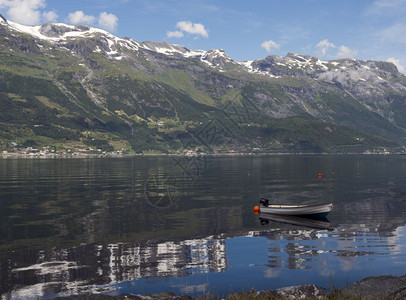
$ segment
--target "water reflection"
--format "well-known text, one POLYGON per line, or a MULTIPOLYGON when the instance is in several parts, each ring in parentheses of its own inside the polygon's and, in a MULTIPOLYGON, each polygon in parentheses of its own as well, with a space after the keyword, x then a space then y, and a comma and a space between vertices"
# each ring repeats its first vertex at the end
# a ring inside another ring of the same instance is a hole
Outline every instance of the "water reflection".
POLYGON ((332 225, 326 217, 309 217, 303 216, 305 217, 289 216, 275 215, 264 213, 260 213, 259 220, 262 225, 267 225, 270 221, 275 222, 290 224, 303 227, 307 227, 317 229, 333 230, 332 225))
POLYGON ((225 239, 208 237, 200 239, 177 241, 137 243, 116 243, 88 245, 59 250, 40 251, 36 253, 29 253, 29 259, 26 260, 19 256, 13 257, 1 268, 10 270, 8 282, 3 282, 6 286, 13 283, 15 284, 9 293, 3 296, 15 298, 25 297, 34 297, 58 294, 62 295, 89 292, 105 292, 114 288, 105 286, 125 281, 133 281, 141 278, 160 277, 168 277, 173 276, 177 277, 195 274, 224 271, 227 267, 225 239), (18 288, 21 284, 26 286, 22 288, 18 288))
POLYGON ((193 182, 167 158, 97 159, 73 160, 0 160, 0 292, 3 298, 17 298, 74 294, 86 292, 145 293, 168 291, 179 293, 193 293, 211 291, 227 292, 231 289, 267 289, 312 282, 328 288, 332 277, 337 287, 368 276, 386 274, 399 275, 404 273, 406 258, 405 244, 406 196, 404 189, 406 170, 403 157, 373 157, 312 156, 308 157, 264 157, 214 158, 193 182), (329 215, 329 220, 282 220, 263 215, 258 216, 267 223, 263 225, 251 209, 263 194, 282 203, 311 203, 322 199, 334 202, 335 208, 329 215), (318 178, 319 170, 334 170, 334 176, 318 178))
MULTIPOLYGON (((167 278, 192 277, 200 274, 211 274, 220 272, 233 276, 234 272, 239 272, 241 262, 235 263, 228 253, 237 251, 242 244, 236 244, 241 238, 245 239, 244 246, 251 250, 248 256, 257 251, 263 238, 267 239, 266 248, 267 255, 255 259, 263 260, 262 265, 267 267, 263 271, 262 279, 276 278, 285 270, 309 270, 317 268, 321 276, 330 277, 338 272, 348 272, 362 268, 359 257, 366 256, 379 262, 375 255, 391 257, 398 255, 404 258, 405 227, 398 228, 390 237, 381 237, 378 232, 365 234, 345 230, 337 231, 310 229, 296 224, 264 230, 247 232, 243 235, 231 237, 215 236, 189 240, 157 242, 149 241, 144 243, 132 242, 82 245, 66 249, 55 249, 14 253, 7 261, 1 264, 1 270, 8 270, 7 276, 2 277, 3 296, 7 298, 32 298, 48 295, 69 295, 81 293, 107 293, 119 289, 123 282, 130 283, 133 293, 139 293, 139 280, 150 278, 167 278)), ((205 292, 215 289, 222 290, 217 286, 202 285, 198 290, 205 292)), ((179 290, 185 291, 186 286, 178 286, 179 290)), ((196 292, 196 286, 188 288, 196 292)))

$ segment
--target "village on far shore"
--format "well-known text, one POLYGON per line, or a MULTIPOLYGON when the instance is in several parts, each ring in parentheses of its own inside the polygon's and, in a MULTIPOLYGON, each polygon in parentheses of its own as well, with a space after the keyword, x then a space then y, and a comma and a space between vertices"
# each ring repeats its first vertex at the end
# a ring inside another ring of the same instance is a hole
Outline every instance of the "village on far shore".
POLYGON ((24 157, 50 157, 83 156, 122 156, 129 153, 123 149, 111 151, 105 151, 101 149, 89 147, 68 147, 60 148, 55 146, 31 147, 21 147, 15 142, 11 142, 12 150, 3 150, 0 154, 0 156, 5 157, 11 157, 15 156, 24 157))
MULTIPOLYGON (((344 154, 342 153, 303 153, 297 152, 293 153, 285 152, 263 152, 258 148, 254 148, 254 151, 248 152, 243 152, 230 150, 224 152, 206 153, 198 149, 185 149, 176 153, 162 153, 154 151, 148 151, 140 153, 135 153, 127 149, 123 149, 108 151, 99 148, 75 146, 30 146, 26 147, 18 145, 16 142, 11 142, 10 147, 6 150, 0 150, 0 158, 15 157, 29 158, 40 157, 119 157, 137 155, 181 155, 188 156, 217 155, 223 156, 234 155, 258 155, 262 154, 275 155, 280 155, 323 154, 344 154)), ((366 155, 381 154, 406 154, 403 152, 391 152, 384 148, 379 149, 367 150, 361 153, 345 153, 348 154, 362 154, 366 155)))

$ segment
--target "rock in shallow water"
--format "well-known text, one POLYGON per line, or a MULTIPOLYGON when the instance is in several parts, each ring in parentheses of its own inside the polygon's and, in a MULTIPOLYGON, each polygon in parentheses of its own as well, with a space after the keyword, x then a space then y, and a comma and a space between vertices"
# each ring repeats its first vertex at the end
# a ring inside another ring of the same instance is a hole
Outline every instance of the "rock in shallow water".
POLYGON ((369 299, 381 299, 385 298, 394 299, 406 299, 406 275, 397 277, 393 276, 389 276, 369 277, 355 283, 349 287, 343 290, 345 294, 357 297, 369 299))
POLYGON ((292 299, 306 299, 321 298, 325 295, 323 289, 313 284, 308 284, 310 285, 304 285, 287 287, 275 290, 278 295, 292 299))

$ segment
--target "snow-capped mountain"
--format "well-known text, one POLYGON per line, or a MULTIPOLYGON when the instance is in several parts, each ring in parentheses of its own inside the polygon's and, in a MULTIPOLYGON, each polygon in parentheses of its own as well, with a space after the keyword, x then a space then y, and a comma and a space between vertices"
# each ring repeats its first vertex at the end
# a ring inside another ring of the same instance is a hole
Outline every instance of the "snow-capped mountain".
MULTIPOLYGON (((103 30, 87 26, 52 23, 35 26, 24 26, 0 17, 0 53, 3 58, 0 67, 11 81, 11 75, 42 80, 51 85, 73 104, 80 108, 76 115, 88 114, 92 111, 100 111, 92 117, 83 118, 89 127, 107 124, 106 118, 112 119, 130 129, 132 135, 136 127, 153 122, 165 123, 162 118, 177 120, 184 125, 202 118, 214 109, 221 109, 227 103, 234 104, 229 113, 245 114, 244 124, 251 122, 267 126, 280 126, 270 120, 293 118, 303 118, 329 124, 330 133, 334 131, 332 126, 340 126, 358 132, 347 136, 355 135, 361 138, 350 137, 355 141, 365 140, 364 134, 370 134, 398 141, 406 129, 406 78, 391 62, 365 61, 349 59, 326 61, 310 56, 290 53, 285 56, 269 56, 263 59, 242 62, 234 61, 223 49, 195 50, 165 42, 139 42, 129 38, 117 37, 103 30), (251 120, 252 114, 246 114, 249 108, 258 116, 251 120)), ((285 147, 296 143, 283 134, 283 142, 279 136, 266 136, 257 132, 256 148, 285 147)), ((44 100, 42 104, 60 111, 55 121, 58 125, 63 118, 64 103, 52 104, 44 100)), ((11 95, 19 94, 10 90, 5 94, 14 106, 11 95)), ((296 139, 302 139, 305 133, 301 133, 296 139)), ((315 144, 323 141, 311 141, 315 144)))
POLYGON ((297 76, 298 72, 304 75, 312 75, 323 81, 345 84, 352 81, 367 81, 371 80, 376 83, 384 80, 380 75, 385 76, 384 72, 398 73, 395 64, 386 62, 346 60, 322 61, 315 57, 291 53, 284 57, 276 56, 269 56, 265 59, 241 62, 237 62, 230 58, 223 49, 201 50, 191 50, 179 45, 162 42, 145 41, 141 43, 129 38, 120 38, 113 35, 104 30, 82 25, 70 25, 59 23, 49 23, 37 26, 26 26, 7 20, 3 17, 1 21, 12 29, 21 33, 25 33, 46 42, 62 45, 77 40, 87 38, 95 38, 100 39, 100 45, 97 45, 93 51, 98 52, 103 51, 112 58, 122 58, 123 49, 134 51, 145 50, 171 56, 176 56, 186 58, 197 58, 208 65, 221 70, 231 65, 238 66, 243 70, 254 74, 275 76, 297 76))

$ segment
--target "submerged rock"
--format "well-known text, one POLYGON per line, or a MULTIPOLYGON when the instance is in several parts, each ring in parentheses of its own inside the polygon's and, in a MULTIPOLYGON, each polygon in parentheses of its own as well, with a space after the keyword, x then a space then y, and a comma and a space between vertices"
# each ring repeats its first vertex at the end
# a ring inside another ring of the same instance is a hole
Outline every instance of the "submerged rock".
POLYGON ((313 284, 304 285, 281 288, 276 290, 250 291, 246 291, 228 295, 225 299, 257 299, 261 300, 266 299, 280 300, 293 299, 324 299, 325 296, 323 288, 317 286, 313 284))
POLYGON ((406 299, 406 275, 397 277, 395 276, 389 276, 369 277, 355 283, 349 287, 343 290, 344 293, 351 296, 368 299, 406 299))
POLYGON ((310 285, 304 285, 287 287, 278 289, 276 291, 277 294, 284 297, 291 299, 315 299, 313 298, 319 299, 325 296, 324 291, 322 288, 317 286, 313 284, 308 284, 310 285))

